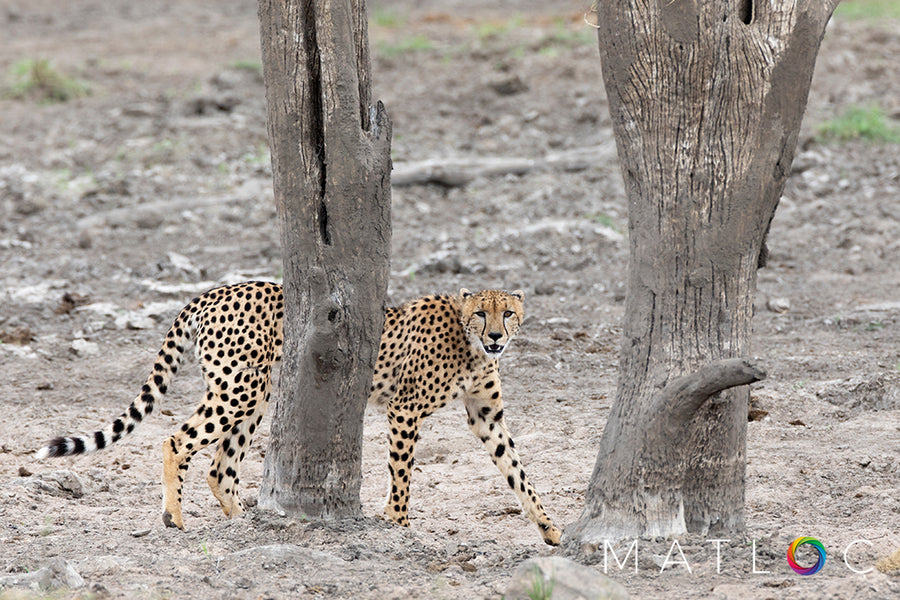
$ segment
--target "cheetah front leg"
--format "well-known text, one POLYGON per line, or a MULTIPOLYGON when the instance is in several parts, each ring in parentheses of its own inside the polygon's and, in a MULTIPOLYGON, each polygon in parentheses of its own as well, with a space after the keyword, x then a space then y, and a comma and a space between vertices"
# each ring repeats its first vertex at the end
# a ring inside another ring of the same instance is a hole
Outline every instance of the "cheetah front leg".
POLYGON ((545 543, 555 546, 559 544, 561 533, 546 513, 539 497, 527 477, 504 420, 502 400, 499 391, 499 377, 493 373, 491 377, 474 388, 472 395, 465 397, 465 403, 469 425, 474 434, 481 439, 492 459, 518 498, 529 519, 538 526, 545 543))
POLYGON ((414 451, 419 429, 419 416, 399 408, 405 405, 400 401, 397 408, 391 407, 388 412, 390 432, 389 437, 390 446, 389 467, 391 486, 384 511, 389 518, 401 526, 409 527, 408 513, 410 480, 414 461, 414 451))

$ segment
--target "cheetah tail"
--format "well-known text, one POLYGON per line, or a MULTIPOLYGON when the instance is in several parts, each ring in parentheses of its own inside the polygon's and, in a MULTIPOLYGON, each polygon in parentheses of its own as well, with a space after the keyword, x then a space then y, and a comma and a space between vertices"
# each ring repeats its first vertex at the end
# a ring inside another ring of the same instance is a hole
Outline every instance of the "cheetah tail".
POLYGON ((90 453, 106 448, 128 434, 147 416, 152 412, 156 402, 161 400, 180 364, 185 347, 193 335, 192 314, 188 309, 190 305, 180 313, 167 333, 163 346, 160 350, 154 363, 152 371, 138 395, 124 412, 103 430, 99 430, 89 435, 69 437, 58 437, 52 440, 35 454, 37 461, 46 458, 90 453))

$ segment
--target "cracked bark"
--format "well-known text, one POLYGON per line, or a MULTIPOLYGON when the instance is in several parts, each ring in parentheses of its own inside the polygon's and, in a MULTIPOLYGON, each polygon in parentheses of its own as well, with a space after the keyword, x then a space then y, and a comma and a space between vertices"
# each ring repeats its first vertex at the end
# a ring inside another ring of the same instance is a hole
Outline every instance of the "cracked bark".
POLYGON ((599 43, 602 68, 629 205, 630 264, 618 388, 586 496, 585 512, 565 532, 569 548, 638 536, 665 536, 691 532, 714 535, 742 530, 748 385, 765 374, 747 360, 756 272, 764 257, 764 239, 790 169, 820 41, 836 0, 789 1, 715 0, 601 0, 598 7, 599 43))
POLYGON ((314 518, 351 516, 360 513, 362 420, 381 335, 390 253, 390 155, 391 123, 381 103, 371 107, 366 9, 364 0, 258 0, 275 195, 284 259, 285 343, 270 444, 266 455, 259 507, 314 518))

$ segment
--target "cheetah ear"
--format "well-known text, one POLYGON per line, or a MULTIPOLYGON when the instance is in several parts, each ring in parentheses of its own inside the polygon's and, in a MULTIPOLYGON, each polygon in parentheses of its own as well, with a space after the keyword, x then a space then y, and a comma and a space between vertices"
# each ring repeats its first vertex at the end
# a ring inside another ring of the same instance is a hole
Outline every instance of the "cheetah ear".
POLYGON ((466 299, 474 295, 471 291, 465 288, 461 288, 459 293, 460 293, 461 298, 466 299))
POLYGON ((510 293, 511 296, 515 297, 520 300, 520 301, 524 299, 524 295, 525 295, 524 291, 520 289, 518 289, 511 292, 510 293))

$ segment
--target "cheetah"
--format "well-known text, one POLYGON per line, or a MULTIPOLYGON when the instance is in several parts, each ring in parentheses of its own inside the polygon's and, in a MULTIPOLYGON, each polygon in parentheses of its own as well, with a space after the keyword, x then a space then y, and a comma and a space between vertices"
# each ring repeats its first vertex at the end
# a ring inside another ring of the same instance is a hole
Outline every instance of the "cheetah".
MULTIPOLYGON (((561 531, 552 523, 526 474, 504 420, 498 360, 516 334, 523 319, 523 293, 491 290, 474 293, 463 288, 458 295, 432 295, 386 310, 380 348, 368 401, 386 407, 389 424, 389 462, 390 488, 384 513, 400 526, 408 526, 409 487, 421 420, 456 398, 463 399, 470 428, 481 441, 547 544, 558 545, 561 531)), ((244 512, 238 496, 239 468, 268 405, 272 366, 281 359, 283 340, 283 287, 271 282, 248 282, 211 289, 186 305, 170 327, 147 380, 126 411, 104 429, 85 436, 55 438, 36 454, 37 459, 88 453, 106 448, 134 430, 151 412, 164 395, 181 362, 186 346, 193 340, 207 390, 203 401, 178 431, 163 442, 163 523, 183 530, 182 485, 192 457, 207 445, 217 444, 206 482, 229 519, 244 512)))

